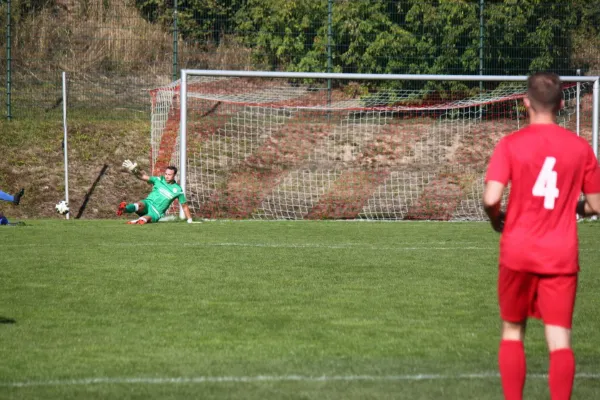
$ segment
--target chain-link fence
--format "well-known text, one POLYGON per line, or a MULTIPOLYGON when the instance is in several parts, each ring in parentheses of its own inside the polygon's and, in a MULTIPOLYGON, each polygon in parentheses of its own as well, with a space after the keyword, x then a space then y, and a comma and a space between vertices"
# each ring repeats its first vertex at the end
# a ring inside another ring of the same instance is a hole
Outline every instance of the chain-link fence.
POLYGON ((59 108, 61 100, 61 72, 66 71, 69 78, 69 106, 103 113, 107 110, 122 110, 146 117, 151 105, 148 90, 177 79, 180 68, 211 69, 277 70, 312 72, 405 73, 413 74, 524 75, 533 71, 550 70, 565 75, 600 73, 600 1, 479 0, 459 1, 382 0, 0 0, 0 13, 5 17, 0 32, 5 41, 0 51, 0 69, 6 80, 0 91, 5 104, 4 115, 10 119, 59 108))

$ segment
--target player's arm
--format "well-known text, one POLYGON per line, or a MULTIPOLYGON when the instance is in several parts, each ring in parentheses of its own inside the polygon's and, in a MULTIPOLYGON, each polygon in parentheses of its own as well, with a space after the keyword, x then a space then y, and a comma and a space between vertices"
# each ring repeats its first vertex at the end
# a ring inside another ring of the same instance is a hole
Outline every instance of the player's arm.
POLYGON ((185 215, 188 224, 189 223, 193 223, 192 218, 190 210, 188 206, 186 197, 182 192, 178 197, 179 202, 185 215))
POLYGON ((136 172, 132 172, 133 175, 137 178, 146 182, 147 182, 150 180, 150 176, 142 170, 140 169, 139 168, 136 172))
POLYGON ((491 225, 496 232, 503 232, 505 215, 501 210, 501 203, 504 190, 510 179, 510 160, 507 142, 505 138, 498 143, 489 162, 485 180, 485 186, 483 198, 483 207, 490 220, 491 225))
POLYGON ((187 203, 185 203, 181 205, 188 223, 192 223, 192 218, 190 210, 187 203))
POLYGON ((504 226, 505 214, 501 210, 501 202, 503 193, 505 186, 503 183, 491 180, 486 182, 483 198, 483 207, 490 220, 491 225, 496 232, 502 232, 504 226))
POLYGON ((600 214, 600 167, 597 159, 591 147, 588 146, 587 162, 585 166, 584 179, 582 190, 586 198, 578 202, 576 209, 577 214, 583 217, 587 217, 600 214))
POLYGON ((128 170, 129 172, 137 178, 144 181, 148 181, 150 178, 150 176, 146 174, 143 170, 141 170, 137 164, 138 163, 133 162, 128 159, 123 162, 122 166, 128 170))
POLYGON ((583 217, 588 217, 600 214, 600 193, 595 193, 593 194, 589 194, 585 195, 585 199, 579 201, 576 209, 576 213, 583 217))
POLYGON ((142 170, 139 170, 137 175, 134 175, 139 179, 147 182, 150 180, 150 176, 142 170))

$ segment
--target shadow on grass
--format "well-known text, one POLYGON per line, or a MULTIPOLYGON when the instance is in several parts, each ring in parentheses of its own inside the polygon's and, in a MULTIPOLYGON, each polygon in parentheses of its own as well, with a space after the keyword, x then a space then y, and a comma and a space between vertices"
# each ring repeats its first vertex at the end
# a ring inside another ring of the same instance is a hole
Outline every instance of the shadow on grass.
POLYGON ((0 317, 0 324, 15 324, 16 322, 17 321, 11 318, 8 318, 1 316, 0 317))

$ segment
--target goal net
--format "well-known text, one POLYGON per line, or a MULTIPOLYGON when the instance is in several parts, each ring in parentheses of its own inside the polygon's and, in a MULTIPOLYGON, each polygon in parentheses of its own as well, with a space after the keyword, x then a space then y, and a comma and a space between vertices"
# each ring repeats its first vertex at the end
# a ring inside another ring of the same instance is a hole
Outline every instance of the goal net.
MULTIPOLYGON (((503 82, 501 77, 480 82, 481 77, 465 80, 411 76, 409 80, 341 74, 307 74, 263 73, 258 76, 226 76, 227 71, 185 71, 186 78, 152 91, 151 167, 154 174, 161 174, 168 165, 183 166, 181 175, 191 211, 197 217, 212 219, 328 219, 409 220, 484 220, 481 203, 486 165, 497 140, 527 124, 523 101, 526 76, 503 82)), ((591 141, 593 136, 593 105, 592 84, 563 78, 565 106, 557 119, 560 124, 591 141)))

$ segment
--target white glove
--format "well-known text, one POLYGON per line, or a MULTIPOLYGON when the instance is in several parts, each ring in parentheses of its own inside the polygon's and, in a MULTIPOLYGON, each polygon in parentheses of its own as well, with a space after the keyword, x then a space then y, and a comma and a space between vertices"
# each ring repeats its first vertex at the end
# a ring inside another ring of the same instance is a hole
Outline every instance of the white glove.
POLYGON ((131 161, 128 159, 126 159, 122 164, 123 167, 127 169, 130 173, 136 173, 138 170, 138 164, 131 161))
POLYGON ((187 221, 188 224, 191 224, 193 222, 192 218, 188 218, 187 221))

